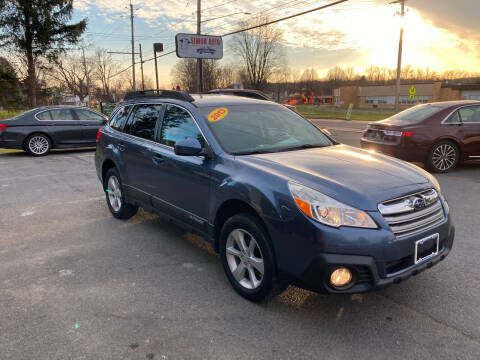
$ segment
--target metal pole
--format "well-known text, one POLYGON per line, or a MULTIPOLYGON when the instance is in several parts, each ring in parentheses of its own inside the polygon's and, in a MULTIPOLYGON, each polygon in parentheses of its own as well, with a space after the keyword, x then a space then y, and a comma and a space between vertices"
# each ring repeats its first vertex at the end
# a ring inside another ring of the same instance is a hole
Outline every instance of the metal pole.
MULTIPOLYGON (((203 84, 202 63, 202 59, 197 59, 197 92, 199 93, 203 92, 203 84)), ((197 34, 201 34, 201 0, 197 0, 197 34)))
POLYGON ((395 106, 395 110, 398 111, 399 109, 400 83, 401 77, 402 50, 403 42, 403 20, 405 13, 404 8, 405 0, 400 0, 401 4, 401 22, 400 35, 398 52, 397 71, 396 85, 395 106))
POLYGON ((133 18, 134 20, 133 10, 133 6, 130 1, 130 10, 131 30, 131 44, 132 52, 131 50, 132 56, 132 83, 133 81, 132 87, 134 92, 136 90, 135 71, 135 62, 134 43, 134 23, 133 18))
POLYGON ((157 54, 154 48, 154 53, 155 69, 156 86, 157 93, 159 89, 159 87, 158 73, 157 62, 157 54))
POLYGON ((141 68, 142 85, 142 90, 145 90, 144 83, 144 77, 143 66, 142 51, 142 47, 140 43, 139 45, 140 62, 141 68))

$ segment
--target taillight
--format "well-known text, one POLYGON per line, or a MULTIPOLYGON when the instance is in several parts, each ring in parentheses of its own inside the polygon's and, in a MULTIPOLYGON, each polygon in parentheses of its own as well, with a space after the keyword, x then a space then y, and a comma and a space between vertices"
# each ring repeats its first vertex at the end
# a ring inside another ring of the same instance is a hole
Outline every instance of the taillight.
POLYGON ((0 124, 0 131, 2 131, 6 129, 7 127, 7 125, 5 124, 0 124))
POLYGON ((409 137, 413 136, 413 132, 411 131, 403 131, 401 136, 404 137, 409 137))
POLYGON ((96 139, 97 143, 100 138, 102 134, 102 130, 100 128, 97 133, 96 139))

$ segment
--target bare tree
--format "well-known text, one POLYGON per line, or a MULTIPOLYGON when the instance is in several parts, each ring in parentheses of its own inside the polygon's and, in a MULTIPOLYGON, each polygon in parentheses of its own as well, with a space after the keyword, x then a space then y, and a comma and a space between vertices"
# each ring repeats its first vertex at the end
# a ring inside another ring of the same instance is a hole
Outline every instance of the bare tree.
MULTIPOLYGON (((235 80, 235 72, 232 66, 228 65, 221 66, 218 60, 203 60, 203 86, 205 91, 206 91, 216 88, 222 88, 231 85, 235 80)), ((191 75, 196 73, 196 59, 182 59, 177 63, 172 71, 172 76, 175 80, 172 82, 173 87, 180 86, 181 89, 188 91, 195 92, 197 88, 197 78, 191 75)))
POLYGON ((88 94, 88 81, 90 80, 93 70, 89 63, 80 56, 69 55, 65 55, 59 58, 58 58, 52 70, 48 73, 50 78, 62 89, 68 89, 71 94, 78 96, 82 103, 88 94))
POLYGON ((113 84, 115 80, 114 76, 118 72, 118 67, 113 61, 110 54, 107 53, 107 50, 99 48, 96 49, 93 58, 92 56, 93 70, 94 70, 93 74, 95 78, 100 84, 100 93, 98 94, 103 101, 113 101, 111 90, 113 84))
MULTIPOLYGON (((275 25, 269 25, 260 27, 234 35, 232 46, 233 51, 244 60, 242 68, 248 79, 248 85, 253 88, 261 90, 264 89, 273 73, 278 69, 284 56, 280 44, 282 37, 282 31, 275 25)), ((254 26, 268 21, 268 18, 260 18, 257 20, 243 23, 242 28, 254 26)))

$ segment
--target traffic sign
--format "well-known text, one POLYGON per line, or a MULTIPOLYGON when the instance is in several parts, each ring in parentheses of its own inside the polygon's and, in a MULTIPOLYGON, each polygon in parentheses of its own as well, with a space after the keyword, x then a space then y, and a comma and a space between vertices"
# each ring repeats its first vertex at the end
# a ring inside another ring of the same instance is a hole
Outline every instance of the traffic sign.
POLYGON ((218 36, 201 35, 193 34, 185 34, 181 33, 176 35, 176 52, 178 57, 183 58, 215 59, 221 59, 223 56, 223 44, 222 37, 218 36))
POLYGON ((413 100, 415 97, 416 93, 416 89, 414 85, 412 85, 409 90, 409 98, 413 100))

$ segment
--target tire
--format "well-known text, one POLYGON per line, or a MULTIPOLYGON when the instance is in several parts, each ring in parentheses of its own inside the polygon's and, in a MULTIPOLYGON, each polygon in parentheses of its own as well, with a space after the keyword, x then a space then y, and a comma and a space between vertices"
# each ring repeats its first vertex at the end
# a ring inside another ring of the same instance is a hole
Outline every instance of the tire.
POLYGON ((124 194, 121 182, 120 177, 116 168, 110 168, 107 172, 104 181, 104 186, 107 204, 111 213, 115 218, 120 219, 128 219, 135 215, 138 210, 138 206, 126 203, 124 194))
POLYGON ((52 143, 50 139, 47 135, 39 133, 36 133, 29 135, 25 141, 25 151, 29 154, 33 156, 43 156, 47 155, 50 151, 52 147, 52 143))
POLYGON ((426 166, 430 171, 438 173, 446 173, 454 169, 458 164, 460 160, 460 153, 459 149, 457 145, 450 141, 445 140, 437 143, 433 146, 428 155, 426 166))
POLYGON ((234 216, 227 220, 223 226, 220 236, 220 253, 225 273, 232 286, 239 295, 251 301, 257 302, 278 294, 285 290, 286 286, 281 284, 276 277, 276 270, 273 252, 268 239, 268 234, 257 217, 252 214, 246 213, 242 213, 234 216))

